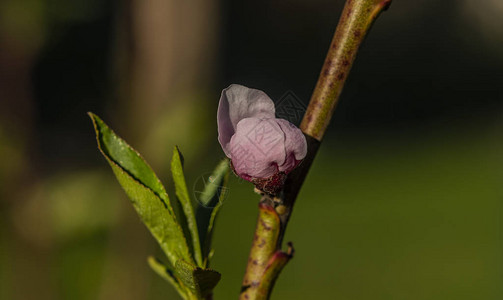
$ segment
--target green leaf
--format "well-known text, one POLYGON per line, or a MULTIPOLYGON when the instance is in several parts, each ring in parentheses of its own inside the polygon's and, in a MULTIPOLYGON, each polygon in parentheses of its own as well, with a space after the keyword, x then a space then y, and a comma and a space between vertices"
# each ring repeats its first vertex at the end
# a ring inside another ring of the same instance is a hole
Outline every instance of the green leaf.
POLYGON ((200 239, 203 243, 203 256, 205 259, 204 266, 206 267, 208 264, 209 257, 211 253, 211 243, 213 231, 217 215, 222 205, 227 193, 227 187, 230 169, 229 162, 227 159, 223 159, 217 166, 209 178, 205 182, 205 186, 198 199, 202 206, 198 207, 197 214, 197 220, 199 225, 200 239))
POLYGON ((178 260, 175 266, 175 273, 178 279, 193 293, 200 297, 204 297, 212 292, 213 288, 217 285, 221 277, 220 273, 210 269, 203 269, 186 262, 182 260, 178 260))
POLYGON ((186 299, 188 298, 187 293, 184 289, 184 288, 178 281, 174 274, 174 270, 171 269, 166 266, 160 261, 152 256, 151 255, 148 259, 148 263, 154 272, 155 272, 161 277, 173 285, 182 298, 186 299))
POLYGON ((214 206, 215 200, 220 201, 219 197, 224 195, 226 192, 227 177, 229 173, 230 167, 229 160, 223 158, 214 170, 209 179, 208 182, 199 197, 199 199, 202 205, 207 207, 210 206, 214 206))
POLYGON ((184 175, 183 168, 183 158, 177 146, 175 146, 171 163, 171 170, 173 178, 175 185, 176 194, 182 206, 183 211, 187 221, 187 225, 189 230, 192 237, 193 249, 196 262, 198 266, 203 267, 203 261, 201 252, 201 248, 195 214, 188 192, 184 175))
POLYGON ((135 150, 119 137, 96 115, 89 113, 94 125, 99 149, 107 160, 121 185, 130 199, 142 221, 148 228, 161 247, 173 266, 180 258, 193 263, 191 255, 181 228, 177 221, 165 189, 151 168, 135 150))

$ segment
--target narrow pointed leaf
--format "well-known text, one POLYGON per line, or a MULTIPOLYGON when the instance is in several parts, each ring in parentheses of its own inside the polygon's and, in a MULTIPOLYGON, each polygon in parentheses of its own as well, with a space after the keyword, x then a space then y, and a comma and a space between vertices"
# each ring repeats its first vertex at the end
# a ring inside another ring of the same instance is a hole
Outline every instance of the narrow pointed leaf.
POLYGON ((201 252, 201 248, 195 214, 188 191, 183 170, 182 156, 177 146, 175 146, 171 163, 171 170, 173 178, 175 185, 176 194, 180 202, 185 216, 187 221, 187 225, 189 230, 192 237, 193 250, 194 254, 195 260, 198 266, 203 267, 203 261, 201 252))
POLYGON ((130 199, 138 214, 143 222, 148 228, 161 247, 173 266, 180 258, 190 262, 193 262, 182 230, 176 219, 167 194, 162 184, 150 167, 137 152, 118 136, 96 115, 89 113, 94 125, 99 149, 107 160, 121 185, 130 199))
POLYGON ((229 161, 230 160, 226 159, 221 160, 212 173, 208 181, 199 197, 199 199, 202 205, 207 207, 210 206, 215 206, 215 200, 219 201, 218 197, 225 194, 226 190, 224 185, 222 183, 225 179, 228 174, 230 169, 229 161))
POLYGON ((205 186, 198 198, 202 206, 198 207, 197 214, 197 220, 199 225, 200 239, 203 244, 203 256, 205 259, 205 267, 207 266, 211 250, 211 243, 213 231, 217 215, 222 205, 227 193, 227 186, 230 169, 228 160, 224 158, 217 166, 211 175, 205 182, 205 186))

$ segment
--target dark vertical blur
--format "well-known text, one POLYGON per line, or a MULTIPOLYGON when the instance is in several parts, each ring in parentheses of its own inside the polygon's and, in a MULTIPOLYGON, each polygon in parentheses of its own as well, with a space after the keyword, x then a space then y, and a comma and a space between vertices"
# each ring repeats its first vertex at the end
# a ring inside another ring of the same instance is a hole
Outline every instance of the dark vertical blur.
MULTIPOLYGON (((173 289, 153 274, 145 263, 147 255, 161 253, 136 216, 96 148, 87 110, 97 113, 144 155, 171 190, 167 168, 173 145, 178 144, 185 156, 189 188, 223 156, 216 140, 215 110, 221 89, 234 82, 262 89, 276 101, 289 90, 307 105, 344 2, 320 0, 278 1, 135 0, 117 1, 7 0, 0 2, 0 299, 176 299, 173 289)), ((287 236, 297 247, 296 257, 286 268, 275 289, 276 299, 500 299, 503 295, 501 212, 503 165, 503 2, 496 0, 396 1, 377 21, 359 53, 328 134, 300 196, 287 236)), ((255 221, 256 198, 248 184, 234 180, 217 226, 214 268, 224 273, 214 298, 231 299, 237 296, 255 221)))

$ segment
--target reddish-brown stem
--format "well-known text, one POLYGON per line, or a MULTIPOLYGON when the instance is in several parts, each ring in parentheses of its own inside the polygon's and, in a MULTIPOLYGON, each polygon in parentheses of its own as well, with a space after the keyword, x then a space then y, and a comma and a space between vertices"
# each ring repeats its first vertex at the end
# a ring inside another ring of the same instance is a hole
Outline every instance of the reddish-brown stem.
POLYGON ((253 300, 264 300, 269 298, 275 281, 281 270, 292 256, 293 251, 292 247, 287 253, 281 252, 282 240, 296 199, 301 186, 309 170, 337 104, 340 95, 359 48, 374 21, 382 11, 390 5, 391 0, 347 0, 308 107, 300 126, 306 137, 308 144, 308 153, 301 165, 288 176, 283 190, 277 198, 272 198, 267 195, 263 195, 259 206, 259 217, 244 279, 240 299, 253 300))

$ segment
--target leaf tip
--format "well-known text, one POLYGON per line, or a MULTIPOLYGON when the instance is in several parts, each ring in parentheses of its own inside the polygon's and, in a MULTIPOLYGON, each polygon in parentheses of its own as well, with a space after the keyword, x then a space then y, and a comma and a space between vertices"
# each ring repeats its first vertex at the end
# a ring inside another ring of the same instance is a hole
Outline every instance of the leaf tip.
POLYGON ((147 263, 152 266, 152 265, 156 265, 157 261, 157 259, 153 256, 151 255, 147 257, 147 263))
POLYGON ((87 112, 88 116, 90 117, 94 127, 97 132, 98 128, 103 122, 97 115, 92 112, 87 112))
POLYGON ((88 111, 90 112, 87 112, 87 114, 91 119, 93 122, 94 124, 97 121, 102 121, 97 115, 92 112, 88 111))
POLYGON ((175 145, 173 151, 173 158, 177 157, 179 159, 182 166, 184 165, 184 158, 178 146, 179 145, 175 145))

